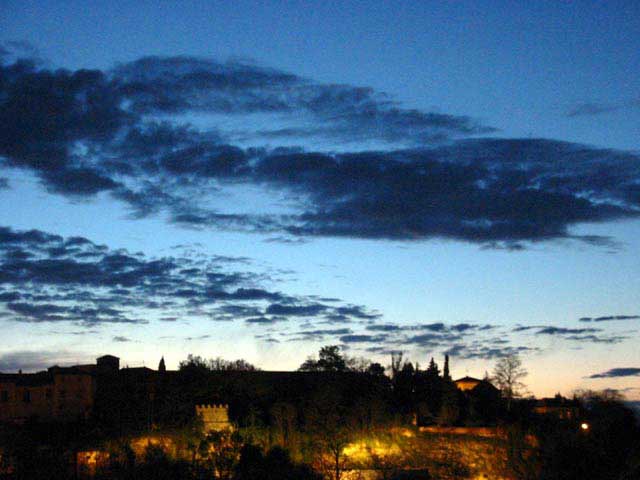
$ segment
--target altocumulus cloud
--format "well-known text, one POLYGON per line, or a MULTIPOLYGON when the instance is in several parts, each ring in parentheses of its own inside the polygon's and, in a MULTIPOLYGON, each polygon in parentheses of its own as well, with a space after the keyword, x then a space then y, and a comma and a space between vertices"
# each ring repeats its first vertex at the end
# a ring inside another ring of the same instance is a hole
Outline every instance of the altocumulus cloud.
MULTIPOLYGON (((305 329, 297 332, 280 334, 284 341, 307 341, 339 343, 344 348, 365 353, 384 355, 400 351, 407 351, 422 356, 426 352, 432 355, 436 352, 447 353, 458 358, 491 360, 512 354, 538 352, 538 347, 514 345, 506 335, 496 339, 492 332, 499 327, 494 325, 484 325, 463 323, 459 324, 448 324, 441 322, 423 324, 401 325, 386 323, 365 323, 363 327, 353 322, 349 328, 305 329)), ((274 332, 272 338, 280 335, 274 332)))
MULTIPOLYGON (((303 317, 326 322, 333 321, 338 314, 344 324, 361 320, 365 318, 377 318, 378 314, 362 306, 335 302, 331 305, 320 304, 314 296, 292 296, 264 288, 258 282, 271 279, 267 276, 254 272, 230 270, 229 265, 237 265, 236 259, 218 256, 209 258, 181 256, 153 258, 96 244, 83 237, 63 237, 38 230, 18 231, 0 226, 0 313, 5 318, 21 322, 70 322, 88 326, 107 323, 144 324, 149 317, 172 321, 187 316, 209 320, 230 320, 245 319, 252 325, 268 324, 303 317)), ((115 336, 114 341, 129 341, 127 337, 115 336)))
POLYGON ((640 162, 637 154, 541 139, 514 139, 476 138, 493 130, 468 118, 403 108, 387 95, 363 87, 320 84, 289 73, 250 64, 185 57, 148 57, 107 70, 49 70, 28 59, 12 60, 6 55, 0 71, 0 157, 6 166, 33 172, 50 192, 71 197, 91 197, 103 191, 129 206, 134 217, 164 214, 176 225, 263 233, 282 238, 302 239, 322 236, 402 240, 448 238, 519 251, 529 242, 573 239, 596 245, 615 246, 611 238, 592 235, 574 236, 570 227, 582 222, 598 222, 637 217, 640 212, 640 162), (203 198, 248 184, 293 200, 287 211, 241 212, 210 208, 203 198), (245 118, 255 114, 286 119, 281 126, 267 120, 261 127, 250 121, 234 123, 253 126, 234 132, 224 130, 225 118, 245 118), (194 114, 212 119, 210 127, 190 127, 185 118, 194 114), (313 138, 337 146, 332 152, 309 149, 313 138), (377 143, 375 151, 363 151, 364 141, 377 143), (281 141, 281 147, 264 147, 281 141))
POLYGON ((539 325, 530 325, 528 326, 517 326, 512 329, 513 332, 535 331, 535 335, 540 336, 558 337, 565 340, 576 341, 584 343, 591 343, 614 344, 619 343, 631 338, 628 334, 611 334, 603 333, 603 330, 599 328, 572 328, 551 326, 539 325))

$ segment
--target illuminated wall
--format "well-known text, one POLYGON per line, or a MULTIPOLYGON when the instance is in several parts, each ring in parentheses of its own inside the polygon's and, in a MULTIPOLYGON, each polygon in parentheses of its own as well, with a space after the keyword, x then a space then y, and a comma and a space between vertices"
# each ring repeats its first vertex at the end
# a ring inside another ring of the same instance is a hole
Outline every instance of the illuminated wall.
POLYGON ((228 405, 196 405, 196 415, 200 416, 203 422, 203 426, 204 432, 219 431, 233 428, 232 427, 228 415, 228 405))

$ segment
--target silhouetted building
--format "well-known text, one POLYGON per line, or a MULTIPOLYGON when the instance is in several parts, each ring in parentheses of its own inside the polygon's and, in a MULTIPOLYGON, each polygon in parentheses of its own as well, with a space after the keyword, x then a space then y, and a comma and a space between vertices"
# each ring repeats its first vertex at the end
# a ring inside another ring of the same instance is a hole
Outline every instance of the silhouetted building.
POLYGON ((0 422, 22 422, 28 419, 37 419, 43 421, 67 421, 86 418, 90 415, 94 403, 95 393, 95 378, 91 366, 84 365, 75 367, 62 367, 54 366, 45 371, 32 374, 0 374, 0 422))
POLYGON ((115 356, 111 355, 105 355, 97 358, 97 369, 100 374, 111 374, 119 372, 119 358, 115 356))
POLYGON ((476 387, 483 382, 483 380, 467 376, 464 377, 456 380, 455 379, 454 383, 459 390, 464 391, 468 391, 472 390, 476 387))
POLYGON ((540 415, 552 416, 560 419, 571 420, 576 419, 579 415, 580 406, 578 401, 565 398, 558 394, 552 398, 545 398, 536 400, 533 410, 536 413, 540 415))
MULTIPOLYGON (((388 376, 356 372, 288 372, 229 370, 210 370, 206 368, 187 368, 177 371, 167 370, 163 357, 155 370, 146 367, 120 368, 120 359, 112 354, 98 357, 95 365, 79 365, 72 367, 50 367, 48 371, 31 374, 0 374, 0 421, 23 421, 30 418, 46 421, 68 421, 90 417, 106 431, 123 433, 151 429, 161 426, 178 427, 185 425, 201 414, 208 429, 225 428, 233 422, 251 424, 256 421, 267 425, 273 418, 273 405, 285 405, 292 411, 304 412, 312 404, 316 405, 328 398, 340 399, 340 406, 358 413, 363 423, 374 424, 376 419, 392 414, 398 403, 394 397, 401 389, 392 387, 388 376)), ((415 389, 411 386, 409 401, 419 397, 422 412, 430 418, 442 418, 445 407, 456 410, 468 404, 482 418, 492 419, 495 415, 492 411, 500 403, 499 392, 487 381, 466 377, 455 381, 458 392, 446 380, 423 373, 415 389)))
POLYGON ((93 413, 96 399, 100 392, 98 386, 106 377, 117 377, 119 370, 119 358, 111 355, 105 355, 97 359, 95 364, 78 365, 69 367, 52 366, 46 371, 34 373, 0 374, 0 422, 20 423, 30 419, 41 421, 72 421, 86 419, 93 413))

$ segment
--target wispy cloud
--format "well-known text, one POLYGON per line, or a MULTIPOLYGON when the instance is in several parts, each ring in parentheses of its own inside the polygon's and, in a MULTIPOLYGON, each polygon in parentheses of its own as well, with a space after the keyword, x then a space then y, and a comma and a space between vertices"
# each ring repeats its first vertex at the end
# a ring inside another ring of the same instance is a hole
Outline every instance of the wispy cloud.
POLYGON ((125 336, 114 336, 112 340, 113 342, 122 343, 132 342, 133 341, 129 338, 125 336))
POLYGON ((614 368, 607 371, 591 375, 587 378, 597 379, 602 378, 608 378, 631 377, 640 376, 640 368, 632 367, 626 367, 622 368, 614 368))
POLYGON ((583 317, 579 319, 582 322, 597 322, 614 321, 618 321, 635 320, 640 319, 640 315, 608 315, 610 316, 590 317, 583 317))
POLYGON ((593 103, 589 102, 577 104, 570 109, 565 115, 568 117, 594 116, 629 109, 640 107, 640 99, 636 99, 625 102, 619 103, 593 103))
POLYGON ((604 333, 601 328, 573 328, 542 325, 529 325, 527 326, 517 326, 511 329, 516 333, 518 332, 533 331, 536 336, 544 336, 557 337, 566 340, 590 343, 599 343, 612 344, 619 343, 630 338, 629 334, 612 334, 604 333))

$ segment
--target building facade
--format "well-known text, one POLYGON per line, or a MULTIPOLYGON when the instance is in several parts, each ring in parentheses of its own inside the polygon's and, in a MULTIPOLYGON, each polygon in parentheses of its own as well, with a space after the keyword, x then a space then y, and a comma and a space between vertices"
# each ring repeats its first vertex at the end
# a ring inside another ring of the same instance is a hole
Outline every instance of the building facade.
POLYGON ((87 368, 79 367, 50 367, 48 371, 31 374, 0 374, 0 422, 22 422, 32 419, 43 421, 67 421, 87 418, 90 414, 94 403, 95 389, 95 382, 94 375, 87 368))
POLYGON ((454 383, 459 390, 464 391, 469 391, 474 389, 483 382, 483 380, 467 376, 456 380, 455 379, 454 383))

